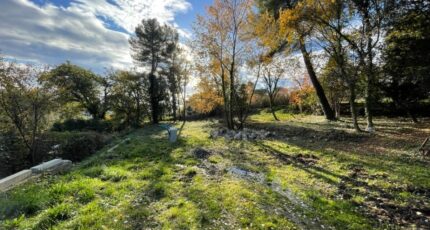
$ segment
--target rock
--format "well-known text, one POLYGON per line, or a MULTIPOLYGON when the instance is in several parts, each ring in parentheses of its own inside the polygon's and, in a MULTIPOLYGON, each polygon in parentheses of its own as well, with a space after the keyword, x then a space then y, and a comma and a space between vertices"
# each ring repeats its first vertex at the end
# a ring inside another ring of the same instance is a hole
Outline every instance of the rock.
POLYGON ((210 138, 213 138, 214 139, 218 137, 219 136, 219 132, 216 130, 212 130, 210 134, 210 138))
POLYGON ((236 133, 234 136, 234 140, 240 140, 242 137, 242 133, 240 132, 236 133))
POLYGON ((223 128, 219 130, 219 134, 222 135, 226 134, 227 133, 227 129, 223 128))
POLYGON ((271 137, 275 137, 276 135, 277 134, 263 129, 261 130, 254 130, 247 128, 242 129, 244 130, 238 131, 230 130, 223 128, 216 130, 212 130, 210 133, 210 138, 214 138, 223 137, 227 140, 242 140, 246 141, 251 140, 256 140, 265 139, 271 137))
POLYGON ((372 134, 376 131, 375 130, 374 127, 368 127, 367 126, 366 131, 372 134))

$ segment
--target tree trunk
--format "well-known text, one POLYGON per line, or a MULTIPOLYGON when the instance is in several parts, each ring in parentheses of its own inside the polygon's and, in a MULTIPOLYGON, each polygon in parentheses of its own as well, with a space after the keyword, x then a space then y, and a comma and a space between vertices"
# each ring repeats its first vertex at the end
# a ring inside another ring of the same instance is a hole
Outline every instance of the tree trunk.
MULTIPOLYGON (((373 131, 374 127, 373 120, 373 113, 372 109, 373 105, 373 87, 374 83, 373 78, 373 64, 369 62, 367 68, 367 74, 365 96, 365 109, 367 120, 367 126, 366 130, 371 131, 373 131)), ((372 56, 371 54, 368 56, 372 56)))
POLYGON ((361 132, 361 130, 358 124, 357 115, 357 111, 355 103, 356 96, 355 89, 355 85, 351 83, 347 85, 349 85, 350 92, 349 99, 351 116, 354 128, 357 132, 361 132))
POLYGON ((276 121, 280 121, 279 120, 276 115, 275 111, 273 107, 273 100, 274 102, 273 98, 273 94, 271 97, 269 94, 269 104, 271 112, 273 116, 276 121))
POLYGON ((229 70, 230 76, 230 94, 229 113, 229 121, 231 125, 231 128, 234 129, 234 107, 236 104, 235 95, 236 97, 235 90, 235 80, 234 71, 233 67, 234 65, 233 63, 230 72, 229 70))
POLYGON ((408 108, 407 111, 408 114, 411 118, 414 123, 418 123, 417 117, 415 115, 411 110, 411 109, 408 108))
POLYGON ((183 120, 185 123, 186 119, 186 92, 187 80, 184 80, 183 91, 184 91, 183 94, 183 120))
POLYGON ((150 81, 149 90, 150 94, 151 110, 152 123, 154 124, 158 124, 159 122, 159 111, 158 98, 157 93, 158 95, 157 88, 158 90, 157 84, 154 73, 151 73, 149 76, 149 83, 150 81))
POLYGON ((140 126, 141 116, 141 109, 140 100, 138 99, 136 99, 137 112, 136 117, 136 125, 139 126, 140 126))
POLYGON ((365 108, 367 120, 367 126, 366 130, 370 132, 374 131, 373 117, 373 113, 372 109, 374 101, 373 98, 374 94, 373 90, 374 82, 373 60, 372 45, 372 35, 370 17, 368 11, 364 11, 363 17, 365 28, 365 33, 367 37, 367 45, 366 43, 367 49, 366 55, 368 60, 366 67, 366 73, 367 79, 366 79, 365 102, 365 108))
MULTIPOLYGON (((222 91, 224 103, 224 110, 225 120, 228 129, 232 129, 232 126, 230 122, 229 115, 229 111, 230 105, 229 107, 229 102, 226 90, 225 75, 225 71, 223 67, 221 67, 221 77, 222 91)), ((221 64, 222 66, 222 63, 221 64)))
POLYGON ((136 125, 140 126, 140 122, 142 121, 142 114, 141 101, 140 101, 142 97, 140 94, 141 91, 140 90, 142 87, 140 80, 139 81, 135 98, 136 102, 136 107, 137 105, 136 112, 136 125))
POLYGON ((406 103, 400 102, 398 102, 400 108, 402 108, 406 111, 407 115, 411 118, 414 123, 418 123, 417 117, 416 116, 413 112, 411 108, 408 104, 406 101, 406 103))
POLYGON ((309 53, 307 51, 305 45, 302 40, 299 43, 300 48, 304 61, 308 74, 316 92, 320 102, 322 108, 324 113, 327 120, 331 120, 332 121, 336 120, 335 115, 331 107, 330 106, 326 96, 322 87, 317 77, 310 59, 309 53))
POLYGON ((172 93, 172 101, 173 119, 175 122, 177 119, 177 113, 176 115, 177 109, 176 98, 176 94, 174 93, 172 93))

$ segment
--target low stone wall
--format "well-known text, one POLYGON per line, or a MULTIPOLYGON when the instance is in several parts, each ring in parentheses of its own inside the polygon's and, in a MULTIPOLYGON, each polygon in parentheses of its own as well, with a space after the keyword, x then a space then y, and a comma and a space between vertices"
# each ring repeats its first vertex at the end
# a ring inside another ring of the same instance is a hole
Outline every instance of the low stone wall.
POLYGON ((0 180, 0 191, 4 192, 9 190, 21 184, 26 182, 32 178, 37 177, 45 173, 56 173, 69 170, 73 163, 69 160, 55 159, 50 161, 49 161, 33 167, 31 169, 23 170, 19 172, 7 177, 0 180))

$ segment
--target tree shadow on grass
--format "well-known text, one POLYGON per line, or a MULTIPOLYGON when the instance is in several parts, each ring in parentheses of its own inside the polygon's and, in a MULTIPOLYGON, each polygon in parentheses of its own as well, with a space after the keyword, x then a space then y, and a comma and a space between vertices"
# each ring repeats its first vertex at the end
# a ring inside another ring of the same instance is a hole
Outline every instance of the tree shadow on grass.
MULTIPOLYGON (((367 215, 373 219, 380 221, 380 224, 390 224, 406 226, 416 225, 421 226, 426 226, 430 212, 430 208, 417 204, 410 204, 406 206, 397 204, 392 202, 395 197, 395 193, 403 192, 408 190, 399 188, 394 191, 383 189, 375 185, 368 183, 368 179, 372 179, 365 168, 363 162, 352 158, 348 160, 349 164, 349 175, 344 175, 338 174, 319 166, 315 161, 316 157, 308 154, 303 154, 293 155, 282 152, 264 143, 256 144, 261 147, 265 153, 269 154, 282 162, 293 166, 308 173, 308 174, 325 182, 333 185, 338 188, 338 197, 333 199, 350 200, 351 204, 361 207, 363 214, 367 215), (365 198, 365 201, 359 204, 350 199, 357 195, 365 198)), ((384 180, 387 175, 377 175, 383 177, 379 179, 384 180)), ((426 193, 424 195, 428 197, 430 194, 426 193)))

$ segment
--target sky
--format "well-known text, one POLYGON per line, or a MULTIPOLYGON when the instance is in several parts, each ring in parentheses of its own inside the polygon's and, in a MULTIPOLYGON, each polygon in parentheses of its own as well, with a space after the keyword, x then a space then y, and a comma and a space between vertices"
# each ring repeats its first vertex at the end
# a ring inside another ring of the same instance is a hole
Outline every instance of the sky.
POLYGON ((0 0, 0 53, 8 60, 13 60, 20 63, 27 63, 43 65, 57 65, 68 61, 92 70, 102 75, 106 68, 125 69, 132 67, 133 63, 129 51, 128 39, 140 21, 145 18, 157 18, 160 22, 169 24, 177 28, 183 41, 192 35, 192 26, 197 14, 204 14, 206 6, 211 4, 213 0, 0 0))

